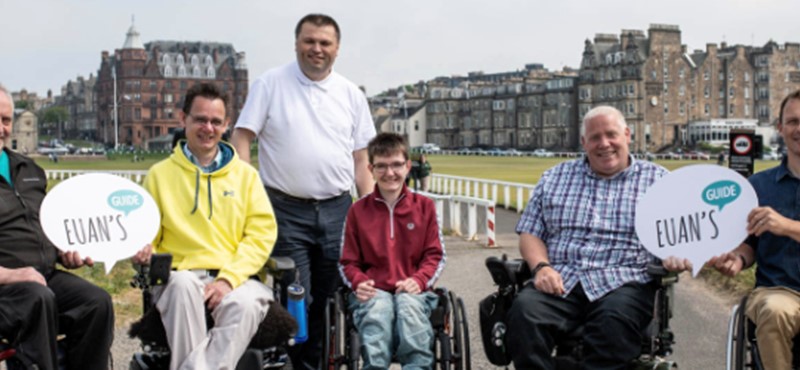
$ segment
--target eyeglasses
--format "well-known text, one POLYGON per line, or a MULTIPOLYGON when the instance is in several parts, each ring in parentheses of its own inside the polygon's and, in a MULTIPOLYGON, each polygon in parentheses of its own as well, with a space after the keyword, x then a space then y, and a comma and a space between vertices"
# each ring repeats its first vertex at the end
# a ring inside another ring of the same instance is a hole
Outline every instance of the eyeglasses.
POLYGON ((224 125, 224 121, 220 119, 214 118, 210 118, 201 116, 197 116, 189 114, 188 116, 192 119, 193 123, 197 124, 198 125, 206 125, 210 123, 212 126, 216 127, 220 127, 224 125))
POLYGON ((387 169, 391 168, 393 172, 397 172, 406 166, 406 162, 396 161, 398 162, 387 163, 383 163, 373 164, 373 170, 378 173, 386 173, 387 169))

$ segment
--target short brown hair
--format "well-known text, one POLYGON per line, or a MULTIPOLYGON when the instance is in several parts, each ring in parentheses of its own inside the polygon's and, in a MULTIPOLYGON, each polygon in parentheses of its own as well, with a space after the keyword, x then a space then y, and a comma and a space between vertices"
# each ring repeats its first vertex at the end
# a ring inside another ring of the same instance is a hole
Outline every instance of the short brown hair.
POLYGON ((220 90, 218 86, 212 83, 201 83, 193 86, 187 91, 182 109, 185 114, 190 114, 191 108, 195 98, 199 96, 212 100, 221 99, 225 108, 225 116, 228 117, 228 96, 220 90))
POLYGON ((402 136, 395 133, 380 133, 371 140, 368 144, 367 150, 368 150, 369 163, 372 164, 375 156, 390 156, 395 154, 402 153, 405 159, 409 160, 408 149, 408 145, 406 139, 402 136))
POLYGON ((785 97, 782 102, 780 106, 779 117, 778 123, 783 125, 783 111, 789 100, 796 99, 800 100, 800 90, 797 90, 790 94, 785 97))
POLYGON ((341 37, 339 27, 337 23, 333 18, 329 16, 324 14, 313 13, 305 16, 297 23, 295 31, 295 40, 299 37, 303 23, 308 23, 312 24, 318 27, 329 25, 335 29, 336 34, 337 42, 339 42, 341 37))

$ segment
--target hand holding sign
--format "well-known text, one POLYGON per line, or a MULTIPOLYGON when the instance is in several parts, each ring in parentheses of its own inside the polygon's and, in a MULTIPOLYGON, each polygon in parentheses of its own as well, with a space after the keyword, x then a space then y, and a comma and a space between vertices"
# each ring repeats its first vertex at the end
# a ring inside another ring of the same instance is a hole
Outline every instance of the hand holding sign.
MULTIPOLYGON (((151 242, 157 233, 160 222, 160 215, 157 207, 151 196, 140 186, 124 178, 108 174, 97 173, 77 176, 64 181, 52 189, 45 198, 40 209, 40 220, 46 236, 62 251, 75 251, 80 256, 91 260, 104 262, 106 273, 110 272, 116 261, 132 256, 145 245, 151 242)), ((76 265, 76 261, 69 260, 67 264, 76 265)))
POLYGON ((705 262, 738 246, 747 237, 748 213, 759 204, 755 192, 747 180, 734 171, 716 165, 693 165, 678 169, 655 183, 638 203, 636 210, 636 231, 640 240, 647 250, 661 259, 672 257, 689 259, 693 266, 693 277, 697 274, 705 262))

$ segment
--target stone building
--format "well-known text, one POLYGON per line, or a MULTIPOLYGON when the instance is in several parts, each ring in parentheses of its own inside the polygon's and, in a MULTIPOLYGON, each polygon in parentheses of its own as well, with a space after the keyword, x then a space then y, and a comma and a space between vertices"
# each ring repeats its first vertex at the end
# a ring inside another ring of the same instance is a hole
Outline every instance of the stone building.
POLYGON ((229 116, 234 123, 244 104, 249 82, 244 52, 237 52, 231 44, 212 42, 156 41, 143 44, 133 24, 128 31, 124 45, 112 54, 103 50, 96 84, 97 102, 98 137, 112 147, 115 143, 115 132, 119 132, 118 144, 146 148, 148 140, 171 133, 178 125, 178 111, 182 109, 184 94, 189 87, 201 82, 214 82, 230 97, 229 116))
POLYGON ((527 149, 544 148, 563 150, 575 150, 577 146, 577 106, 575 98, 575 73, 569 70, 555 73, 547 71, 537 64, 528 64, 524 77, 513 73, 502 80, 488 79, 482 74, 471 74, 475 79, 462 81, 454 87, 451 81, 441 78, 429 82, 427 101, 428 142, 437 144, 443 148, 469 147, 486 148, 490 147, 527 149))
POLYGON ((61 95, 56 97, 54 105, 64 107, 69 114, 67 121, 62 123, 60 128, 62 131, 60 137, 64 139, 103 140, 103 138, 97 136, 98 132, 95 92, 95 86, 97 78, 91 73, 87 79, 82 76, 78 76, 75 80, 70 80, 61 89, 61 95))
POLYGON ((705 50, 696 50, 690 53, 682 42, 679 26, 652 24, 646 34, 640 30, 622 30, 619 36, 612 34, 597 34, 593 41, 586 40, 578 80, 579 120, 594 105, 612 105, 622 111, 631 130, 633 141, 631 147, 632 152, 659 151, 674 145, 687 144, 686 125, 695 120, 756 118, 761 126, 775 123, 781 99, 790 91, 800 88, 800 46, 790 42, 781 47, 772 41, 762 47, 707 44, 705 50))
POLYGON ((35 153, 38 146, 38 117, 30 110, 24 110, 20 109, 15 111, 15 120, 12 129, 10 140, 6 145, 9 145, 11 149, 20 153, 26 154, 35 153))

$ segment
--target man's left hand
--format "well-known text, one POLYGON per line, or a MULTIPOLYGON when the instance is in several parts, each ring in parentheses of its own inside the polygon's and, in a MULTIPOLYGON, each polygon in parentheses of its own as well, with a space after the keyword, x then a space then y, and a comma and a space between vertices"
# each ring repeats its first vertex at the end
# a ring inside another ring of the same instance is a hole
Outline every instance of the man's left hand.
POLYGON ((778 236, 788 236, 792 226, 792 220, 788 219, 770 207, 757 207, 752 210, 748 216, 748 224, 747 229, 748 233, 760 236, 765 232, 770 232, 778 236))
POLYGON ((205 286, 204 291, 204 299, 207 303, 208 308, 211 310, 215 309, 226 295, 232 291, 233 289, 229 282, 223 279, 219 279, 205 286))
POLYGON ((408 278, 401 281, 396 282, 395 287, 396 285, 396 293, 405 292, 411 294, 420 294, 421 290, 417 282, 412 278, 408 278))
POLYGON ((61 264, 65 267, 69 269, 74 269, 79 268, 85 265, 92 267, 94 265, 93 260, 89 257, 82 259, 80 255, 77 251, 66 251, 68 252, 59 251, 59 256, 61 260, 61 264))

